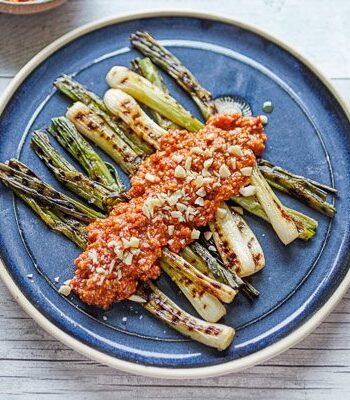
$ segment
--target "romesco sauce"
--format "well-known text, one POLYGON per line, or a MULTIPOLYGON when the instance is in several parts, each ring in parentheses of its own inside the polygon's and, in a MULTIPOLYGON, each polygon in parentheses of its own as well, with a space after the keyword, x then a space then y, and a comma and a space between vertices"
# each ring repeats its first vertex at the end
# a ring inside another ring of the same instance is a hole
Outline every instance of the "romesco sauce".
POLYGON ((84 302, 106 309, 115 301, 126 299, 135 292, 139 281, 155 279, 161 274, 157 261, 164 246, 177 253, 200 236, 197 228, 207 225, 214 217, 221 203, 239 194, 240 189, 250 183, 250 172, 255 162, 255 156, 262 154, 266 138, 260 117, 243 117, 236 114, 216 116, 210 119, 204 128, 196 133, 180 130, 167 133, 160 141, 160 149, 144 161, 136 174, 131 180, 130 202, 117 204, 106 219, 96 221, 88 226, 88 247, 75 261, 76 273, 70 284, 73 290, 84 302))

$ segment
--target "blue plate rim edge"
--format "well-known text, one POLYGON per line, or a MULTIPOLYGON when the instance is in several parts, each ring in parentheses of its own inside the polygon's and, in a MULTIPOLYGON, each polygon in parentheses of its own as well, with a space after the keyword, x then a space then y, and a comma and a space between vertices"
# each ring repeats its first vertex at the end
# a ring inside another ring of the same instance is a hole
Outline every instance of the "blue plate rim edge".
MULTIPOLYGON (((245 357, 213 366, 177 369, 171 368, 152 367, 123 360, 108 355, 100 351, 96 350, 74 338, 60 329, 36 309, 34 305, 23 295, 7 270, 2 260, 0 258, 0 277, 12 295, 25 312, 35 320, 43 329, 74 350, 87 357, 116 369, 135 374, 157 378, 184 379, 202 378, 218 376, 243 370, 265 361, 283 352, 303 339, 315 329, 328 315, 336 306, 346 292, 350 285, 350 269, 333 294, 323 306, 301 326, 287 336, 262 350, 245 357)), ((350 111, 346 103, 324 73, 296 50, 289 45, 266 32, 243 22, 216 13, 198 12, 194 10, 181 11, 174 9, 164 9, 154 11, 150 10, 133 13, 125 13, 91 22, 75 29, 65 34, 47 46, 31 59, 16 75, 8 86, 0 99, 0 116, 17 89, 22 84, 29 74, 53 53, 72 41, 92 31, 114 24, 142 18, 167 17, 186 17, 199 18, 226 23, 249 31, 267 39, 291 54, 310 69, 327 88, 336 99, 350 122, 350 111)))

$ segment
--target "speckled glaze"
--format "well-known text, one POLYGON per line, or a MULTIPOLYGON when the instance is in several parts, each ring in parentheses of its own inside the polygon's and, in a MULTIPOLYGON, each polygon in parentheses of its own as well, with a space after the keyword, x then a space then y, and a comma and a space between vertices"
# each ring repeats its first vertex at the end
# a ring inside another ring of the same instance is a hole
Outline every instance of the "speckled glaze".
MULTIPOLYGON (((37 158, 29 146, 30 132, 46 126, 52 117, 64 114, 69 102, 52 88, 53 80, 62 73, 75 74, 78 80, 102 96, 107 87, 103 77, 112 65, 127 65, 139 53, 128 48, 128 35, 136 30, 147 30, 174 52, 215 96, 238 95, 247 99, 255 114, 261 114, 265 100, 273 101, 274 110, 269 116, 267 149, 264 157, 293 171, 336 187, 340 195, 334 200, 339 214, 331 221, 296 201, 281 196, 287 205, 306 213, 319 221, 318 235, 307 243, 298 241, 287 247, 280 243, 270 227, 262 221, 247 215, 246 219, 256 234, 264 250, 267 262, 265 269, 250 280, 261 292, 260 298, 252 303, 241 295, 231 304, 224 322, 235 327, 238 333, 233 344, 226 352, 218 352, 184 338, 147 314, 142 308, 129 302, 119 303, 106 312, 87 306, 74 297, 64 298, 57 293, 58 285, 53 279, 58 275, 63 282, 73 274, 73 260, 80 251, 72 243, 47 229, 27 207, 2 186, 0 197, 0 249, 4 265, 1 274, 12 291, 29 312, 48 330, 78 350, 98 360, 126 370, 154 376, 172 377, 189 377, 213 375, 228 372, 252 365, 262 360, 259 354, 269 357, 284 349, 294 341, 299 340, 328 313, 340 288, 346 290, 349 259, 348 251, 350 218, 346 197, 350 190, 350 124, 345 111, 323 81, 298 58, 270 39, 238 24, 220 21, 214 17, 168 16, 164 14, 156 17, 149 15, 101 24, 97 29, 78 37, 61 47, 59 43, 50 49, 55 50, 48 58, 44 57, 18 88, 4 109, 0 119, 0 161, 16 156, 33 168, 43 178, 64 191, 37 158), (30 281, 26 274, 34 274, 30 281)), ((165 276, 158 284, 171 298, 188 311, 195 313, 165 276)), ((172 80, 164 76, 172 94, 199 118, 198 110, 172 80)))

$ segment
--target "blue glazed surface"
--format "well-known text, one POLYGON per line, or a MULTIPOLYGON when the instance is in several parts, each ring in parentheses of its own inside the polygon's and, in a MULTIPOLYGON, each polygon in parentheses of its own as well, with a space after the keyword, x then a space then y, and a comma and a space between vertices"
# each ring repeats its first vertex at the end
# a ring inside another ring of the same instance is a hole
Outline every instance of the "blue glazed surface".
MULTIPOLYGON (((112 65, 128 65, 138 53, 128 48, 128 35, 137 30, 148 30, 170 48, 215 96, 234 94, 245 97, 252 106, 254 114, 261 114, 264 101, 271 100, 275 109, 269 116, 266 158, 291 170, 330 185, 335 185, 340 192, 336 200, 338 216, 332 221, 294 200, 281 196, 286 204, 319 220, 318 235, 309 242, 297 241, 286 248, 277 239, 270 227, 262 221, 247 215, 246 219, 256 234, 264 250, 267 262, 265 269, 250 280, 261 292, 260 298, 253 303, 240 295, 230 307, 224 322, 237 328, 237 334, 233 345, 226 351, 220 353, 184 338, 147 314, 137 305, 127 302, 117 304, 106 313, 85 305, 72 295, 66 300, 57 293, 58 285, 53 278, 60 275, 62 282, 71 277, 74 270, 72 262, 80 251, 67 240, 48 230, 26 206, 13 198, 12 194, 2 186, 0 197, 0 240, 1 256, 11 275, 26 297, 46 316, 60 328, 85 344, 118 358, 142 364, 167 367, 193 367, 218 364, 246 356, 269 346, 292 332, 326 303, 348 270, 349 212, 346 197, 350 190, 350 159, 349 122, 341 108, 328 90, 308 68, 284 50, 258 35, 233 26, 202 19, 181 17, 167 18, 163 17, 131 21, 107 27, 85 35, 59 50, 37 68, 19 88, 0 118, 0 160, 18 157, 54 186, 64 191, 35 156, 29 145, 30 134, 34 129, 46 127, 51 117, 63 115, 70 101, 52 89, 52 83, 61 73, 76 74, 75 78, 102 96, 107 87, 103 78, 112 65), (32 272, 33 280, 26 278, 32 272)), ((159 284, 169 296, 185 309, 195 313, 169 280, 162 276, 159 284)), ((198 112, 188 97, 165 75, 172 94, 198 117, 198 112)))

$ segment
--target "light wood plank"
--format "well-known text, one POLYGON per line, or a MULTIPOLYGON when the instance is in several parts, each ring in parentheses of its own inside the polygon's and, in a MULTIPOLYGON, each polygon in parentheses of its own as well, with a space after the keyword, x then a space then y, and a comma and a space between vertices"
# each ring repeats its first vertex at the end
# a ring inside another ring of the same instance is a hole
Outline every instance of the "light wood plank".
POLYGON ((0 96, 4 91, 5 89, 8 85, 12 79, 13 78, 8 77, 4 78, 5 77, 0 77, 0 96))
POLYGON ((133 0, 131 6, 130 1, 124 0, 113 1, 109 0, 74 0, 66 3, 63 7, 44 14, 28 16, 14 16, 0 15, 0 76, 13 75, 34 55, 41 49, 58 37, 72 29, 90 21, 120 13, 147 9, 176 8, 183 10, 189 9, 203 11, 222 13, 262 29, 287 42, 313 61, 331 77, 346 77, 350 75, 350 54, 348 50, 348 39, 350 35, 350 25, 347 20, 350 12, 350 2, 346 0, 337 0, 330 17, 330 1, 274 0, 227 1, 220 0, 214 3, 210 0, 152 0, 154 1, 133 0))

